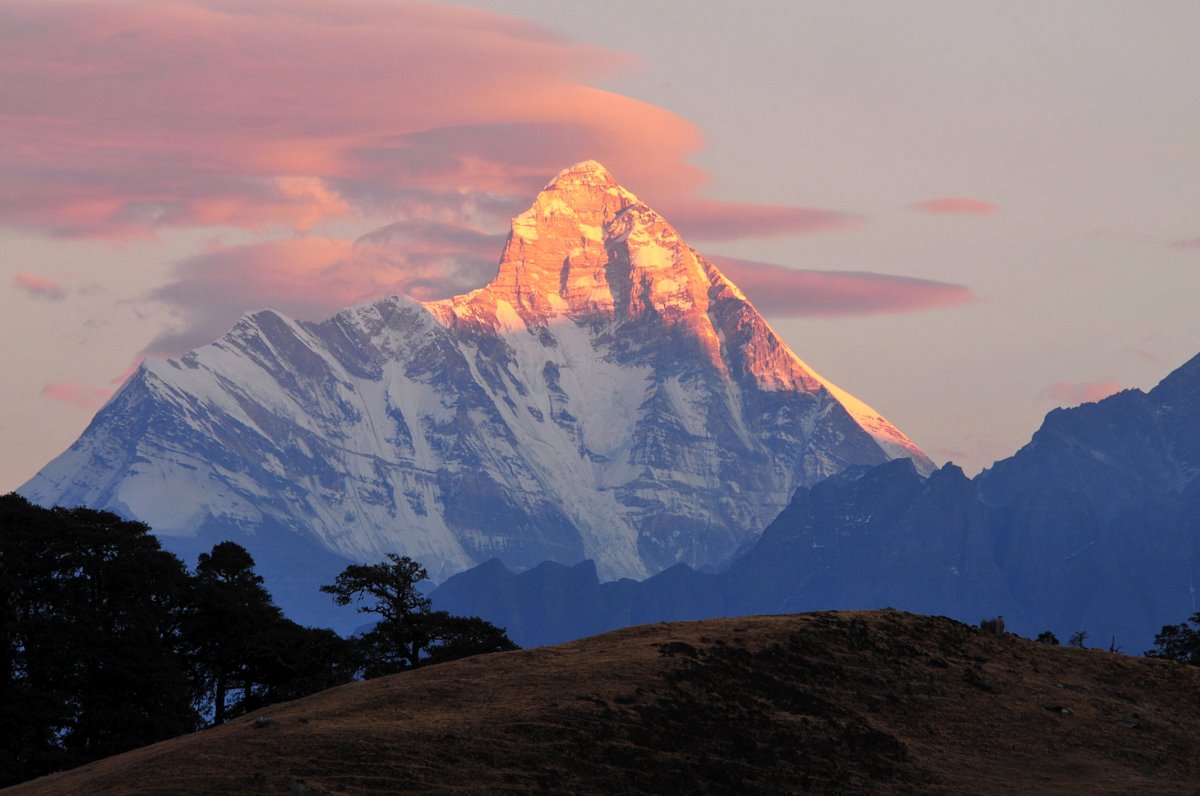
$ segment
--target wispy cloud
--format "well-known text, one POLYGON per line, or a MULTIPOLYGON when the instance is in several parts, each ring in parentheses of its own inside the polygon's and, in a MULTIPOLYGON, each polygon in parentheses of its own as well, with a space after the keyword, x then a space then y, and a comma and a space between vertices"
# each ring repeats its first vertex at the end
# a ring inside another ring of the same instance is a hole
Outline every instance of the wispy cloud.
POLYGON ((445 298, 483 286, 495 273, 505 236, 485 233, 471 228, 428 220, 412 220, 385 225, 353 241, 312 236, 231 247, 214 246, 175 265, 175 280, 154 291, 150 297, 171 306, 181 326, 154 339, 146 353, 174 355, 211 341, 226 332, 246 311, 269 307, 302 319, 323 319, 346 307, 389 295, 406 295, 422 300, 445 298))
POLYGON ((942 197, 915 203, 912 207, 917 210, 928 213, 943 215, 988 215, 999 211, 999 207, 993 203, 980 199, 964 197, 942 197))
POLYGON ((780 316, 830 316, 902 313, 965 304, 977 299, 967 286, 930 280, 868 272, 850 272, 795 269, 778 265, 710 255, 709 260, 736 284, 760 311, 780 316))
POLYGON ((13 278, 13 284, 28 295, 35 298, 53 301, 62 301, 66 295, 64 288, 56 281, 52 279, 22 272, 18 272, 13 278))
POLYGON ((1179 239, 1171 241, 1167 244, 1169 248, 1177 250, 1192 251, 1200 251, 1200 237, 1193 237, 1195 238, 1179 239))
POLYGON ((113 390, 100 388, 73 382, 61 382, 44 385, 40 394, 45 398, 69 404, 78 408, 93 412, 99 409, 113 394, 113 390))
POLYGON ((172 307, 179 320, 179 328, 156 337, 143 353, 174 356, 214 340, 230 329, 245 312, 271 307, 302 319, 320 319, 340 308, 386 294, 369 276, 346 268, 354 246, 351 241, 312 236, 230 247, 214 246, 175 265, 175 280, 153 291, 151 297, 172 307))
POLYGON ((1122 390, 1122 386, 1114 381, 1102 380, 1103 381, 1084 382, 1058 381, 1045 388, 1040 394, 1041 399, 1052 401, 1064 406, 1072 406, 1083 403, 1099 401, 1122 390))

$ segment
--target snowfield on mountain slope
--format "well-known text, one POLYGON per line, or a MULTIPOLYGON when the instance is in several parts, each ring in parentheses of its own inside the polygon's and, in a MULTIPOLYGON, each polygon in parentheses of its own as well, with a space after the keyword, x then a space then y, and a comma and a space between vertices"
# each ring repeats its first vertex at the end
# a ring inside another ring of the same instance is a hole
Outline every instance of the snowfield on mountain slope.
POLYGON ((592 162, 562 171, 516 220, 491 284, 461 296, 426 304, 397 296, 347 310, 321 323, 295 321, 268 309, 248 315, 224 338, 173 361, 147 361, 104 408, 78 441, 19 491, 40 504, 88 505, 146 521, 164 538, 187 539, 192 546, 231 537, 261 551, 263 571, 287 571, 291 539, 351 560, 374 560, 395 551, 421 560, 437 580, 493 557, 518 570, 548 559, 570 564, 591 557, 603 579, 647 576, 681 561, 697 567, 717 566, 753 537, 786 505, 795 489, 852 466, 907 456, 926 474, 933 465, 904 435, 864 403, 821 378, 790 350, 735 286, 684 242, 669 223, 592 162))

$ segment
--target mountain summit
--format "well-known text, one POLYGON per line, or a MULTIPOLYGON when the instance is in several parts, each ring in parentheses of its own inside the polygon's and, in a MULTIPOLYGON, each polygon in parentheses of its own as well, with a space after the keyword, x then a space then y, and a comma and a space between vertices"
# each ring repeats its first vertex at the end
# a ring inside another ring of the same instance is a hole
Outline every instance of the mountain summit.
MULTIPOLYGON (((590 160, 563 171, 546 186, 528 210, 515 218, 496 278, 485 289, 445 302, 454 308, 489 309, 503 301, 528 323, 541 323, 560 316, 590 323, 615 320, 632 321, 654 312, 679 323, 702 318, 707 311, 710 279, 702 263, 664 219, 620 186, 601 165, 590 160)), ((711 323, 693 330, 702 336, 711 330, 711 323)))
POLYGON ((321 323, 297 322, 269 309, 247 315, 223 338, 174 360, 147 361, 96 416, 81 438, 19 490, 36 503, 97 507, 148 522, 169 546, 188 555, 231 536, 253 551, 266 573, 330 568, 332 559, 375 560, 388 551, 412 555, 439 579, 495 556, 516 569, 551 560, 569 563, 591 558, 603 579, 646 576, 682 561, 697 567, 717 566, 770 522, 796 490, 848 467, 907 457, 925 474, 933 465, 905 436, 875 411, 819 376, 792 352, 733 284, 684 242, 667 221, 616 182, 600 164, 588 161, 560 172, 514 222, 494 280, 484 288, 443 301, 421 303, 397 296, 349 309, 321 323))
POLYGON ((545 187, 528 210, 514 218, 496 277, 487 287, 459 297, 425 305, 449 326, 458 320, 512 321, 517 317, 529 328, 544 326, 561 317, 593 327, 606 324, 634 339, 658 324, 689 334, 716 370, 730 377, 730 365, 737 365, 739 376, 749 376, 760 389, 813 392, 825 387, 891 457, 910 457, 922 473, 932 472, 932 463, 909 439, 871 407, 822 378, 783 343, 737 287, 689 246, 665 219, 623 187, 597 161, 585 161, 562 171, 545 187), (727 334, 732 344, 721 350, 727 334))

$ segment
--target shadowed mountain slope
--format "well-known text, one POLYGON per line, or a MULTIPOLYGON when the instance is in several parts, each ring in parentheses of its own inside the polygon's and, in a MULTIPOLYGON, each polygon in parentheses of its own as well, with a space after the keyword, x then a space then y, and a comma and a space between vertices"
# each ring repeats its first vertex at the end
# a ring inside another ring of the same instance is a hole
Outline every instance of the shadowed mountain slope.
POLYGON ((556 647, 483 656, 331 690, 208 730, 12 788, 10 794, 142 794, 474 792, 697 793, 1194 793, 1200 786, 1200 668, 1087 650, 1050 647, 1012 636, 992 636, 950 620, 886 611, 744 618, 636 627, 556 647))
POLYGON ((798 488, 791 502, 757 539, 718 574, 699 573, 680 566, 639 582, 600 583, 585 566, 552 571, 550 565, 513 575, 494 564, 449 578, 432 596, 439 607, 458 613, 477 614, 512 629, 520 644, 552 643, 637 622, 834 609, 896 608, 972 620, 1003 613, 1012 629, 1030 636, 1049 628, 1064 638, 1081 629, 1106 646, 1114 641, 1128 652, 1144 651, 1164 624, 1179 622, 1198 610, 1196 588, 1200 576, 1200 356, 1176 369, 1151 391, 1127 390, 1097 403, 1052 411, 1027 446, 971 480, 950 463, 923 479, 906 458, 871 467, 852 467, 813 486, 798 488))

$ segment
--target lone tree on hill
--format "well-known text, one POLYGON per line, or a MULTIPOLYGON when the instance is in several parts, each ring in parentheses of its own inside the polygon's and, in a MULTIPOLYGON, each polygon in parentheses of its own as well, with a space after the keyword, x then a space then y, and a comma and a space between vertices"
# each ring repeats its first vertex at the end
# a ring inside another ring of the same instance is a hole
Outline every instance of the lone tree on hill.
POLYGON ((337 576, 333 584, 321 586, 320 590, 331 595, 339 606, 357 602, 359 612, 378 615, 380 621, 359 637, 366 676, 371 677, 394 672, 428 663, 440 662, 482 653, 517 649, 502 629, 477 617, 457 617, 443 611, 433 611, 429 599, 418 591, 417 585, 428 578, 427 569, 407 556, 388 554, 387 561, 369 565, 350 565, 337 576))

